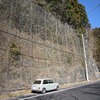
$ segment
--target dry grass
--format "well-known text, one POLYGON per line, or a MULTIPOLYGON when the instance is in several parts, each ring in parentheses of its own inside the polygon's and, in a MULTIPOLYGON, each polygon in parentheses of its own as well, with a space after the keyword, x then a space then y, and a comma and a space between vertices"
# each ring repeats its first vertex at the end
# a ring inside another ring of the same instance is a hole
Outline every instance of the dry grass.
MULTIPOLYGON (((21 96, 30 95, 31 94, 31 90, 29 88, 28 90, 24 90, 16 91, 4 94, 1 94, 0 96, 0 100, 8 98, 17 97, 21 96)), ((72 87, 76 86, 90 83, 100 81, 100 79, 96 80, 88 81, 89 82, 85 81, 81 82, 69 83, 65 84, 67 83, 63 84, 60 84, 60 88, 65 88, 72 87)))
POLYGON ((26 95, 31 94, 31 90, 19 90, 21 91, 16 91, 8 93, 4 94, 6 93, 1 94, 0 96, 0 100, 8 98, 17 97, 26 95))
POLYGON ((60 89, 61 88, 73 87, 79 85, 83 85, 94 82, 100 81, 100 79, 97 80, 85 81, 72 83, 66 83, 68 84, 65 83, 60 85, 60 89))

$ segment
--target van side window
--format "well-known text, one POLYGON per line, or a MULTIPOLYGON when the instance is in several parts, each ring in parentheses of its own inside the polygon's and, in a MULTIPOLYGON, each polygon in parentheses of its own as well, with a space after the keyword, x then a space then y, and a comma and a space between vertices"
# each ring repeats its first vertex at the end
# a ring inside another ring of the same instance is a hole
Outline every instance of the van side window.
POLYGON ((55 83, 51 80, 49 80, 49 83, 55 83))
POLYGON ((44 84, 48 84, 48 80, 44 80, 43 83, 44 84))

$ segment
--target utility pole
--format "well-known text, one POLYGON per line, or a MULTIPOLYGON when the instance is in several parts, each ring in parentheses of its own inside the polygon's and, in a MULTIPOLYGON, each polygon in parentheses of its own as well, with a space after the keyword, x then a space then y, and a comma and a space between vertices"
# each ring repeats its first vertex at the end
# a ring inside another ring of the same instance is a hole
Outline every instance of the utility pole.
MULTIPOLYGON (((84 57, 85 63, 86 75, 86 80, 89 81, 89 74, 88 70, 87 57, 86 52, 86 48, 85 41, 83 33, 82 35, 83 47, 84 57)), ((94 8, 93 9, 90 13, 91 13, 97 8, 100 6, 100 4, 99 4, 94 8)), ((86 31, 86 36, 87 34, 87 29, 86 31)), ((87 41, 86 40, 86 42, 87 42, 87 41)))
MULTIPOLYGON (((86 80, 89 81, 88 70, 87 64, 87 60, 86 49, 85 42, 83 34, 82 35, 83 47, 84 57, 85 63, 86 75, 86 80)), ((87 32, 87 31, 86 30, 86 32, 87 32)))

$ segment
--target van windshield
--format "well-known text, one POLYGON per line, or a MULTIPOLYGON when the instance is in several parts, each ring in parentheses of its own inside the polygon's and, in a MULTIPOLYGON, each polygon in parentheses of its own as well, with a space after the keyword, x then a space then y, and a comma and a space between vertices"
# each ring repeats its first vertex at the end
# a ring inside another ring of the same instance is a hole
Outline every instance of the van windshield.
POLYGON ((34 84, 41 84, 41 81, 40 80, 36 80, 35 82, 34 80, 34 84))

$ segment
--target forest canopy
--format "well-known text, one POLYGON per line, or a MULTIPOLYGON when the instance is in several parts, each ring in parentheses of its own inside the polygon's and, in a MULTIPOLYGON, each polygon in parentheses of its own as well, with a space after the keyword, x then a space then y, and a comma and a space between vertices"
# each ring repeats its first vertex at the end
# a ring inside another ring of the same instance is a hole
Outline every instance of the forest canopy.
POLYGON ((86 27, 90 27, 89 21, 88 20, 86 11, 84 6, 77 1, 79 0, 41 0, 41 3, 40 0, 36 0, 36 3, 41 6, 48 11, 49 11, 57 17, 64 23, 66 22, 75 29, 78 30, 79 33, 84 33, 86 28, 86 27))

